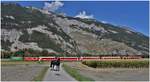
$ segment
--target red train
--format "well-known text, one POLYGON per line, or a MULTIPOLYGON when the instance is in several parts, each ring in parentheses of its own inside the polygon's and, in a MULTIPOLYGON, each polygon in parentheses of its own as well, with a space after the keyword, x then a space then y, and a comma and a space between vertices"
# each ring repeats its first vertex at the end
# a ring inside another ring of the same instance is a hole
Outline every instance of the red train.
MULTIPOLYGON (((139 56, 97 56, 95 57, 60 57, 60 60, 63 61, 76 61, 89 60, 101 60, 106 59, 104 60, 109 59, 140 59, 143 57, 139 56)), ((53 57, 24 57, 24 60, 27 61, 49 61, 54 60, 57 58, 53 57)))

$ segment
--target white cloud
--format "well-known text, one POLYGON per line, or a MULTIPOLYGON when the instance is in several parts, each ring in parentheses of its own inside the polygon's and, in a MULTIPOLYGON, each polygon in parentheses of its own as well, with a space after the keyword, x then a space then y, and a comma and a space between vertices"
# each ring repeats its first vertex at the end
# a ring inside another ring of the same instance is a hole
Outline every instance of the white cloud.
POLYGON ((74 16, 80 18, 81 18, 85 19, 83 18, 89 19, 93 19, 94 18, 93 15, 87 15, 85 11, 80 12, 78 15, 74 16))
POLYGON ((106 21, 100 21, 105 24, 109 22, 106 21))
POLYGON ((55 11, 64 5, 62 2, 58 1, 55 1, 50 3, 46 2, 45 1, 44 5, 43 9, 45 10, 54 12, 55 11))

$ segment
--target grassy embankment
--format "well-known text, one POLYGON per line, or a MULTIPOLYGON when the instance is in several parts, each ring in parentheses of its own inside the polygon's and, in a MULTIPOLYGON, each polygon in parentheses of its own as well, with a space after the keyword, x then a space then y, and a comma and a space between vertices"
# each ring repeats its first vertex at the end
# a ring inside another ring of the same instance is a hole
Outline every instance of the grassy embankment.
POLYGON ((68 66, 69 65, 63 64, 63 67, 65 71, 77 80, 80 81, 95 81, 93 79, 86 77, 80 74, 77 70, 73 68, 68 66))
POLYGON ((11 61, 1 61, 1 65, 26 65, 39 64, 48 64, 50 62, 44 62, 32 61, 15 61, 9 60, 11 61))
POLYGON ((34 76, 33 81, 42 81, 49 67, 44 67, 40 73, 35 77, 34 76))

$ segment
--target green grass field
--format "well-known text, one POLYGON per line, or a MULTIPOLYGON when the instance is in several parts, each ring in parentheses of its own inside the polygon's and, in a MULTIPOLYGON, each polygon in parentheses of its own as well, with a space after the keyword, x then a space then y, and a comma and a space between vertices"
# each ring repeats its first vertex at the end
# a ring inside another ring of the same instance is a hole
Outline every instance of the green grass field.
POLYGON ((66 72, 76 79, 76 80, 84 82, 82 81, 91 81, 89 82, 95 81, 93 79, 83 76, 79 73, 76 69, 72 68, 65 64, 63 64, 63 67, 66 72))
POLYGON ((36 77, 34 77, 33 81, 42 81, 49 67, 46 67, 44 68, 43 69, 36 77))

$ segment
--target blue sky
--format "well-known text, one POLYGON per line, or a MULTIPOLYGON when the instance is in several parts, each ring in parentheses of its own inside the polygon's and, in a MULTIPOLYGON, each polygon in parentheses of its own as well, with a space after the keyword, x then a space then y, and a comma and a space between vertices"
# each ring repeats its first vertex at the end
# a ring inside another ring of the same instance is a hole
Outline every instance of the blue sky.
MULTIPOLYGON (((75 16, 80 13, 78 12, 85 11, 86 11, 88 15, 93 15, 95 19, 99 20, 100 21, 106 21, 106 22, 118 25, 128 26, 133 29, 146 35, 149 36, 149 5, 148 1, 66 1, 61 3, 63 3, 63 7, 62 5, 58 10, 55 11, 60 11, 66 13, 66 15, 73 16, 75 16)), ((39 8, 43 8, 45 2, 37 1, 22 1, 18 3, 24 6, 33 6, 39 8)))

